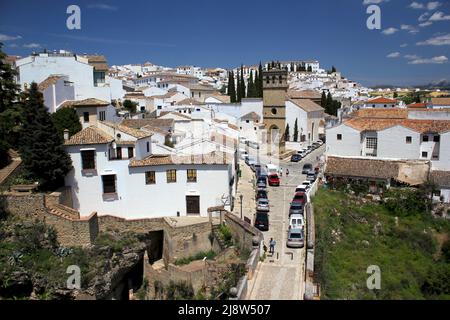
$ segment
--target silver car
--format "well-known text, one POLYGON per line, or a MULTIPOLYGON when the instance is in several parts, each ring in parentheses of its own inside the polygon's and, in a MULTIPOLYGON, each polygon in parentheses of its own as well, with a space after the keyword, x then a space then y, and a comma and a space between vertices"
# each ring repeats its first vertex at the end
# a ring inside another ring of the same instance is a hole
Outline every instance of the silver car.
POLYGON ((304 247, 304 235, 303 230, 302 230, 298 228, 294 229, 289 229, 288 233, 287 242, 287 247, 297 248, 301 248, 304 247))
POLYGON ((257 211, 261 211, 266 212, 270 211, 270 207, 269 202, 267 199, 261 198, 257 200, 257 211))

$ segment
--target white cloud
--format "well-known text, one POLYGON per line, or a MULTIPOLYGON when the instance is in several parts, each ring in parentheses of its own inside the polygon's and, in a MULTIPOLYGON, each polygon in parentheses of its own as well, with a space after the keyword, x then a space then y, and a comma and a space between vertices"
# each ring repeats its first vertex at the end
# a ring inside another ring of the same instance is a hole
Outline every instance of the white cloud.
POLYGON ((441 6, 441 3, 437 1, 431 1, 433 2, 429 2, 427 5, 427 9, 430 11, 434 10, 440 6, 441 6))
POLYGON ((437 57, 429 58, 421 58, 409 61, 408 64, 443 64, 448 62, 448 58, 445 56, 435 56, 437 57))
POLYGON ((401 54, 399 53, 401 52, 394 52, 389 54, 385 57, 390 58, 399 58, 401 54))
POLYGON ((425 6, 421 3, 419 3, 415 1, 413 2, 409 5, 410 8, 415 9, 424 9, 425 6))
POLYGON ((109 11, 117 11, 118 9, 118 7, 102 3, 95 3, 97 4, 92 4, 88 5, 88 8, 91 9, 97 9, 109 11))
POLYGON ((402 44, 401 43, 400 47, 403 48, 407 47, 409 45, 406 43, 402 44))
POLYGON ((419 42, 416 44, 420 46, 423 45, 430 45, 437 46, 446 45, 450 45, 450 33, 448 34, 440 35, 421 42, 419 42))
POLYGON ((387 2, 390 0, 364 0, 363 3, 363 5, 378 4, 385 2, 387 2))
POLYGON ((429 21, 421 23, 418 25, 421 27, 426 27, 432 25, 433 23, 429 21))
POLYGON ((23 38, 20 35, 16 36, 11 36, 3 34, 0 34, 0 41, 8 41, 17 40, 23 38))
POLYGON ((429 21, 443 21, 450 20, 450 15, 445 15, 443 12, 439 11, 435 13, 429 18, 429 21))
POLYGON ((381 32, 386 35, 391 35, 397 32, 399 30, 397 29, 392 27, 387 29, 386 29, 381 32))
POLYGON ((421 23, 422 22, 427 21, 427 20, 430 15, 430 13, 426 12, 422 14, 418 19, 421 23))
POLYGON ((23 47, 28 48, 40 48, 41 46, 40 44, 36 43, 31 43, 27 44, 24 44, 23 47))
POLYGON ((419 59, 421 58, 417 55, 413 55, 410 54, 406 55, 403 57, 409 60, 414 60, 419 59))
POLYGON ((417 28, 411 25, 407 25, 403 24, 401 26, 401 30, 405 30, 409 32, 410 33, 417 33, 420 31, 417 28))

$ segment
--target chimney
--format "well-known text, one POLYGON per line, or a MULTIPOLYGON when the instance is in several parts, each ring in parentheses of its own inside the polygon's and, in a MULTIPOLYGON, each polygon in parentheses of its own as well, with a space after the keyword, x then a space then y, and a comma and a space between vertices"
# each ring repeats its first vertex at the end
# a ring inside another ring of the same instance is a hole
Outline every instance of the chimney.
POLYGON ((64 135, 63 133, 64 139, 64 141, 68 141, 69 139, 69 131, 68 129, 64 129, 64 135))

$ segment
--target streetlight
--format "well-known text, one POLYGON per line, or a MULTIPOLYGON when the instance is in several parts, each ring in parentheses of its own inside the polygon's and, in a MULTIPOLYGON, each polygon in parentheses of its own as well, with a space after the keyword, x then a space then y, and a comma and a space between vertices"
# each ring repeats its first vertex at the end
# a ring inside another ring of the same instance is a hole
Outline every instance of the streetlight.
POLYGON ((240 207, 241 221, 243 218, 243 213, 242 209, 243 199, 243 194, 240 194, 240 207))

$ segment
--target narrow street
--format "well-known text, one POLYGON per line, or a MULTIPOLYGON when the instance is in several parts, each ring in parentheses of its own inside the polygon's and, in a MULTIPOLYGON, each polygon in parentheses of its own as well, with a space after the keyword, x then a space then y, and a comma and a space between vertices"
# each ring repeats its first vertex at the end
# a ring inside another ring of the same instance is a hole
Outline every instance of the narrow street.
POLYGON ((289 223, 289 206, 295 191, 295 187, 303 181, 306 180, 306 176, 301 173, 302 168, 305 163, 311 163, 314 165, 317 163, 316 158, 324 152, 324 146, 314 151, 299 163, 292 163, 288 161, 281 161, 279 166, 283 168, 283 174, 280 187, 268 187, 268 192, 271 209, 269 216, 269 222, 270 226, 269 231, 264 232, 264 241, 268 248, 270 238, 274 238, 276 242, 275 251, 274 255, 267 254, 266 260, 259 265, 255 278, 249 281, 249 285, 248 300, 302 300, 304 292, 305 247, 300 249, 294 248, 289 248, 286 246, 287 234, 289 223), (286 168, 289 169, 290 175, 286 177, 286 168))

